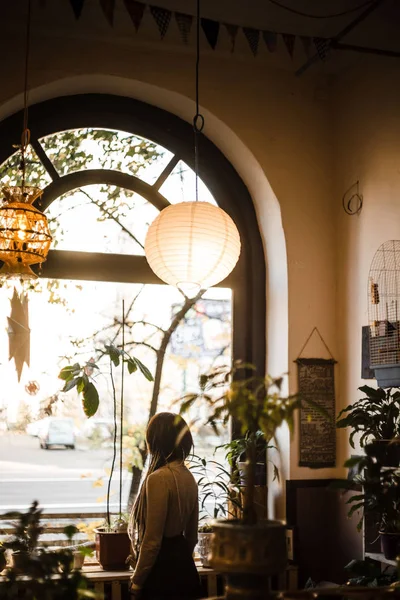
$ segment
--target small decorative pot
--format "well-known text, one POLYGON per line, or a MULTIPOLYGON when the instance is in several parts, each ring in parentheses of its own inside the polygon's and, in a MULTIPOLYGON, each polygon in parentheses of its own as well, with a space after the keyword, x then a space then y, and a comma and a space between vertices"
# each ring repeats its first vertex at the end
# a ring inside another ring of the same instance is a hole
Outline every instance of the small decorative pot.
POLYGON ((77 550, 73 552, 73 568, 77 570, 80 570, 83 566, 85 558, 84 554, 83 554, 78 550, 77 550))
POLYGON ((208 568, 210 567, 210 561, 211 541, 213 533, 211 532, 198 532, 198 551, 200 556, 200 560, 203 567, 208 568))
POLYGON ((22 572, 25 570, 26 564, 29 558, 29 552, 25 551, 14 551, 11 555, 11 565, 14 570, 18 572, 22 572))
POLYGON ((131 548, 130 540, 127 532, 123 531, 117 532, 108 532, 100 528, 95 529, 96 541, 96 557, 103 570, 115 571, 118 570, 128 570, 130 565, 126 562, 130 554, 131 548))
POLYGON ((253 525, 246 525, 237 520, 226 521, 217 519, 213 524, 214 531, 211 544, 211 557, 210 564, 216 571, 225 575, 226 583, 226 600, 259 600, 267 594, 269 589, 270 577, 285 571, 287 563, 286 530, 285 523, 278 521, 266 521, 253 525))
POLYGON ((388 533, 380 532, 381 546, 382 551, 386 559, 391 560, 396 560, 397 556, 400 555, 400 533, 388 533))

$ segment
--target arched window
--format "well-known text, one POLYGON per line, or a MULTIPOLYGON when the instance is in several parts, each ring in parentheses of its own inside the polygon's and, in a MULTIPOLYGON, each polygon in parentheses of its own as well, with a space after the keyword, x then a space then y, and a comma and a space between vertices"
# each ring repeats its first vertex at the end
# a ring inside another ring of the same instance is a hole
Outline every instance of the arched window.
MULTIPOLYGON (((90 94, 55 99, 30 107, 31 142, 28 155, 30 182, 45 185, 40 207, 48 215, 54 234, 55 242, 42 271, 42 281, 47 284, 47 297, 56 307, 45 315, 42 301, 41 318, 47 320, 47 341, 43 349, 43 335, 32 347, 33 359, 48 365, 52 359, 52 347, 68 336, 68 332, 73 327, 77 352, 88 351, 84 340, 98 327, 96 341, 103 341, 119 310, 116 304, 123 296, 128 304, 136 302, 135 322, 127 325, 135 327, 133 337, 141 345, 143 361, 156 370, 157 364, 150 352, 159 348, 160 332, 183 304, 180 292, 164 285, 150 269, 144 256, 143 245, 148 225, 160 210, 169 204, 194 199, 194 165, 193 132, 189 124, 162 110, 128 98, 90 94), (65 288, 75 304, 69 314, 63 302, 65 288), (154 329, 149 332, 148 323, 151 319, 154 329), (115 311, 107 311, 112 304, 115 311)), ((198 304, 187 311, 183 328, 176 330, 168 346, 179 362, 179 356, 191 359, 182 370, 170 360, 164 372, 163 392, 157 409, 166 408, 177 391, 186 391, 189 380, 222 356, 254 363, 261 372, 265 364, 265 261, 252 201, 243 183, 228 161, 206 137, 200 139, 200 199, 218 204, 231 215, 239 230, 242 244, 242 254, 234 271, 218 288, 207 292, 198 304)), ((0 158, 2 183, 15 183, 19 157, 10 153, 12 146, 19 137, 21 118, 15 114, 0 125, 0 158)), ((150 396, 152 392, 144 382, 138 393, 150 396)))

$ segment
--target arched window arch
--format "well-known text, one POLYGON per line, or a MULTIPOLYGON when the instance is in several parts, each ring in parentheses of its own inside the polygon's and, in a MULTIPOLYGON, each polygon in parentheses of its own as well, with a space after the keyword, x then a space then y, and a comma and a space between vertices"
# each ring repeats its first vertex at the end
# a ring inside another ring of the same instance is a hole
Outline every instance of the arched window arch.
MULTIPOLYGON (((98 94, 86 94, 57 98, 30 107, 31 149, 42 165, 48 184, 44 190, 41 207, 44 211, 59 198, 75 189, 93 185, 108 185, 134 191, 159 210, 171 201, 160 190, 181 161, 193 170, 194 165, 193 132, 190 124, 163 110, 129 98, 98 94), (151 180, 134 176, 122 170, 95 168, 58 173, 50 148, 51 136, 58 132, 83 128, 124 132, 152 142, 171 154, 163 172, 151 180)), ((232 166, 212 142, 204 136, 200 139, 200 177, 211 196, 234 220, 239 230, 242 243, 241 257, 234 271, 221 285, 231 287, 233 294, 233 329, 232 352, 234 358, 252 362, 262 372, 265 367, 265 311, 266 279, 264 254, 252 200, 244 184, 232 166)), ((99 252, 75 252, 52 249, 43 268, 43 275, 50 277, 126 282, 160 283, 147 264, 145 256, 134 254, 118 254, 99 252)), ((4 163, 11 154, 10 150, 20 136, 21 114, 15 114, 0 124, 0 163, 4 163)))

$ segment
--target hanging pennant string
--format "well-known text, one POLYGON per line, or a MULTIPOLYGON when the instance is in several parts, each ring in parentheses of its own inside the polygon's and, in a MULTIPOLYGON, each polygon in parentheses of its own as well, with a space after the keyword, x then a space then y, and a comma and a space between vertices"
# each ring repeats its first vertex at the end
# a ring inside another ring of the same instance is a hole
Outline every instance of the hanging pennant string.
POLYGON ((321 334, 317 326, 315 326, 307 338, 294 362, 299 362, 297 361, 301 360, 301 356, 303 352, 308 344, 314 333, 317 333, 319 337, 326 349, 331 358, 335 363, 337 362, 321 334))
POLYGON ((30 132, 28 128, 28 70, 29 64, 30 42, 31 18, 31 0, 28 0, 27 19, 26 33, 25 56, 24 92, 23 124, 23 129, 21 139, 21 159, 22 181, 22 188, 25 189, 26 171, 26 151, 30 141, 30 132))
POLYGON ((199 102, 199 77, 200 55, 200 0, 197 0, 196 23, 196 60, 195 83, 195 93, 196 113, 193 119, 194 136, 195 168, 195 200, 198 201, 198 189, 199 167, 199 136, 204 127, 204 116, 200 113, 199 102))

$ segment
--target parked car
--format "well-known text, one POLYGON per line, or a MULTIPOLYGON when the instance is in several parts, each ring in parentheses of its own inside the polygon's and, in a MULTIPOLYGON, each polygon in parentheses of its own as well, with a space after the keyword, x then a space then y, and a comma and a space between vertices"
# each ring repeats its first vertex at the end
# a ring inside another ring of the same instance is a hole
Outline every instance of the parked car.
POLYGON ((72 418, 65 418, 49 417, 41 426, 39 430, 38 436, 41 448, 48 449, 54 446, 64 446, 71 449, 75 449, 75 432, 74 423, 72 418))

